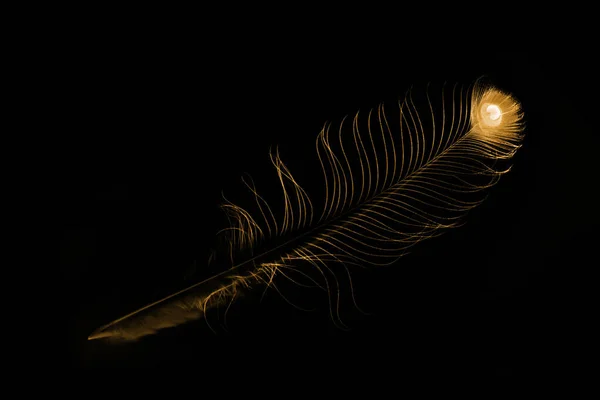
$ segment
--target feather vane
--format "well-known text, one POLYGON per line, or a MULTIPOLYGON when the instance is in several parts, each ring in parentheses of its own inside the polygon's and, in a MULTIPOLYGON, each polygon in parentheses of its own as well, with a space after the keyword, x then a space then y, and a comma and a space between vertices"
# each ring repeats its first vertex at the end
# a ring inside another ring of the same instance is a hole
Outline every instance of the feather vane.
POLYGON ((105 338, 131 340, 205 316, 209 309, 229 304, 244 292, 258 286, 278 290, 277 280, 284 279, 303 285, 318 285, 329 293, 331 319, 340 327, 345 327, 339 317, 339 275, 344 275, 351 286, 350 269, 354 266, 386 266, 394 263, 414 245, 463 223, 465 215, 484 200, 487 189, 496 184, 501 176, 510 170, 510 160, 521 146, 524 127, 520 104, 514 97, 494 87, 478 81, 468 87, 446 85, 437 93, 409 91, 402 101, 345 117, 337 124, 327 123, 316 137, 315 150, 323 175, 324 196, 319 210, 315 210, 315 202, 295 179, 276 149, 268 153, 281 189, 282 210, 278 211, 260 193, 251 177, 245 175, 242 180, 252 198, 251 207, 243 208, 224 198, 222 207, 231 225, 218 234, 226 237, 228 266, 223 272, 129 314, 98 329, 88 339, 105 338))

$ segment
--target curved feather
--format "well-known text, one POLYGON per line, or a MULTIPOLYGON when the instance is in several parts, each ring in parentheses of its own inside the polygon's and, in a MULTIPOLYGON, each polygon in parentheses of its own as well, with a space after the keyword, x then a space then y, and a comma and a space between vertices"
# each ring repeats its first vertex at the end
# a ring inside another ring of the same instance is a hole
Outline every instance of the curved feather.
POLYGON ((520 105, 511 95, 478 81, 469 87, 445 86, 438 92, 412 90, 397 104, 385 105, 344 118, 337 124, 327 123, 316 137, 316 152, 323 175, 324 197, 319 210, 315 211, 314 203, 283 162, 277 149, 269 153, 282 191, 280 211, 261 195, 250 177, 241 178, 252 199, 245 209, 225 199, 222 207, 231 225, 218 234, 225 238, 228 267, 221 273, 144 307, 96 330, 88 339, 113 338, 131 340, 201 317, 211 308, 229 304, 244 291, 261 286, 278 290, 277 281, 281 279, 323 287, 329 294, 332 320, 342 326, 337 310, 339 303, 339 275, 346 275, 351 286, 350 269, 353 265, 366 266, 391 265, 414 245, 462 223, 467 212, 482 202, 486 193, 510 167, 507 163, 521 146, 524 124, 520 105))

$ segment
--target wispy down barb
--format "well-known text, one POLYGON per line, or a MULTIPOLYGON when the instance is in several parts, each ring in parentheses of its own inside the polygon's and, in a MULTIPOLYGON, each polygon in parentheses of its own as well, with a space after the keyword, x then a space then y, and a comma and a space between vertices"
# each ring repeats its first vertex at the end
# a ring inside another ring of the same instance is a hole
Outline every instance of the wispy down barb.
POLYGON ((133 340, 205 315, 210 308, 229 305, 241 293, 256 287, 279 289, 277 283, 283 280, 322 287, 329 295, 331 319, 339 326, 344 327, 339 317, 340 288, 344 283, 352 294, 351 268, 356 265, 365 266, 390 265, 415 245, 462 223, 467 212, 482 202, 486 193, 510 167, 507 163, 521 145, 523 126, 520 105, 512 96, 478 81, 470 87, 445 86, 439 91, 411 91, 397 104, 382 104, 371 110, 344 117, 339 123, 327 123, 316 137, 316 154, 322 170, 324 198, 317 204, 294 178, 276 150, 269 153, 282 191, 282 204, 276 207, 262 196, 249 175, 241 179, 252 197, 245 209, 225 199, 222 207, 229 219, 230 226, 218 233, 227 238, 227 268, 220 274, 167 297, 98 329, 89 339, 105 337, 133 340))

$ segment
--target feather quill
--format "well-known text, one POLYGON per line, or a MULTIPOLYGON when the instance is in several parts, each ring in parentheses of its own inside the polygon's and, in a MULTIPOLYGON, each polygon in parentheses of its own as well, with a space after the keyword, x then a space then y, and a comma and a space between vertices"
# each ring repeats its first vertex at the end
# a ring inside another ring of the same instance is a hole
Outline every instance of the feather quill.
POLYGON ((229 304, 245 291, 260 286, 278 290, 276 281, 284 279, 301 284, 308 283, 323 287, 329 294, 331 317, 336 324, 343 326, 337 310, 339 303, 339 275, 343 274, 351 285, 349 269, 353 266, 391 265, 420 241, 439 235, 445 230, 461 224, 467 212, 482 202, 486 193, 510 167, 509 162, 521 145, 524 127, 520 103, 512 96, 479 80, 467 87, 445 85, 438 92, 410 90, 397 104, 379 106, 365 113, 358 112, 352 117, 345 117, 337 124, 327 123, 316 137, 316 153, 323 175, 324 198, 319 212, 315 212, 313 201, 283 162, 277 149, 269 153, 282 191, 282 211, 278 212, 259 192, 251 178, 246 176, 241 179, 253 199, 245 209, 225 199, 222 207, 231 225, 218 234, 224 236, 229 267, 219 274, 168 296, 97 329, 88 339, 106 338, 132 340, 205 316, 209 309, 229 304))

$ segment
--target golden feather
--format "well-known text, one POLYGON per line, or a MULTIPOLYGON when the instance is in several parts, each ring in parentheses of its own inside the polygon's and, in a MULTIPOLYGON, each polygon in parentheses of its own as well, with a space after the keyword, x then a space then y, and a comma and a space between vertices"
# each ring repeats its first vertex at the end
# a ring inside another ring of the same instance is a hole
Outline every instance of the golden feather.
POLYGON ((345 117, 337 124, 327 123, 316 137, 316 153, 323 175, 324 198, 319 212, 315 212, 315 203, 293 176, 276 150, 269 153, 283 194, 280 213, 260 193, 250 177, 241 179, 253 199, 247 208, 243 208, 225 199, 222 206, 231 224, 218 234, 226 238, 228 267, 221 273, 137 310, 96 330, 88 339, 107 338, 133 340, 205 316, 209 309, 230 303, 242 292, 258 286, 277 288, 277 280, 284 279, 299 283, 308 282, 323 287, 329 294, 332 321, 343 327, 337 309, 339 302, 336 276, 341 273, 349 277, 352 266, 390 265, 422 240, 439 235, 447 228, 459 226, 468 211, 482 202, 487 188, 493 186, 510 167, 508 163, 521 145, 524 127, 521 107, 514 97, 492 86, 477 81, 469 87, 445 86, 437 93, 409 91, 403 100, 391 106, 382 104, 366 113, 357 112, 352 118, 345 117))

